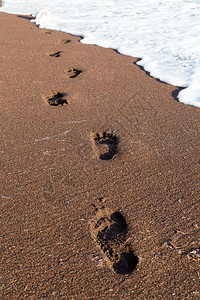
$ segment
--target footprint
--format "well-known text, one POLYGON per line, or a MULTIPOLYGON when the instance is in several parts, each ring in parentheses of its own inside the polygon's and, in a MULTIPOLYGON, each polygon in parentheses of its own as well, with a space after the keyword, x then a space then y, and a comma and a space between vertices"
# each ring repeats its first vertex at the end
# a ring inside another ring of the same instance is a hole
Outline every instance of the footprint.
POLYGON ((138 262, 138 258, 131 249, 127 239, 126 238, 128 232, 128 228, 125 219, 120 212, 111 210, 102 206, 97 208, 95 217, 91 221, 90 225, 91 233, 95 241, 100 247, 109 266, 114 269, 115 272, 123 275, 132 273, 136 268, 138 262))
POLYGON ((62 51, 57 51, 59 52, 54 52, 49 54, 50 57, 56 57, 56 58, 61 56, 62 51))
POLYGON ((117 136, 112 133, 102 132, 104 133, 96 133, 92 132, 91 135, 91 139, 94 151, 101 160, 109 160, 113 158, 118 151, 118 147, 119 139, 117 136))
POLYGON ((74 68, 69 68, 64 71, 66 72, 68 77, 70 78, 74 78, 78 76, 82 71, 74 68))
POLYGON ((67 44, 72 41, 69 39, 62 39, 61 42, 63 44, 67 44))
POLYGON ((62 105, 62 106, 64 105, 68 105, 68 101, 64 98, 65 94, 58 92, 55 93, 53 92, 49 94, 44 96, 45 99, 49 105, 55 106, 62 105))
POLYGON ((53 30, 49 30, 44 32, 46 33, 44 34, 52 34, 53 32, 53 30))

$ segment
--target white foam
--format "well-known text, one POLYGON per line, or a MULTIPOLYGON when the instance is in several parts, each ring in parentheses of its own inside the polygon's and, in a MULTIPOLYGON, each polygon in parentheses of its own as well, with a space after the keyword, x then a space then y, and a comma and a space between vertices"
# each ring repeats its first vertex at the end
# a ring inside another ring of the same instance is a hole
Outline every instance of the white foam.
POLYGON ((181 87, 186 87, 178 95, 179 100, 184 103, 200 107, 200 10, 200 0, 103 0, 67 0, 28 0, 5 0, 0 11, 18 14, 31 14, 36 16, 36 24, 43 28, 60 30, 85 37, 81 42, 89 44, 95 44, 116 49, 123 54, 141 58, 137 65, 140 65, 153 76, 167 83, 181 87))
POLYGON ((41 9, 37 15, 37 18, 34 20, 30 20, 33 21, 38 25, 43 28, 47 28, 51 26, 56 27, 56 20, 53 14, 51 13, 46 9, 41 9))

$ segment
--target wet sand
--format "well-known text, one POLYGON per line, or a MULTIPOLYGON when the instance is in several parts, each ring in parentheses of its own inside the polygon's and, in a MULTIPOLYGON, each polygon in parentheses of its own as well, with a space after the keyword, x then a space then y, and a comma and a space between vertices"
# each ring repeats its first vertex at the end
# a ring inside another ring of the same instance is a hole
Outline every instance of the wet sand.
POLYGON ((118 54, 115 50, 79 43, 80 38, 65 33, 41 29, 29 22, 30 17, 18 16, 0 13, 0 43, 1 71, 0 76, 1 126, 1 244, 2 251, 1 268, 1 299, 199 299, 199 250, 200 245, 199 212, 199 108, 180 104, 176 99, 178 88, 152 78, 136 65, 138 59, 118 54))

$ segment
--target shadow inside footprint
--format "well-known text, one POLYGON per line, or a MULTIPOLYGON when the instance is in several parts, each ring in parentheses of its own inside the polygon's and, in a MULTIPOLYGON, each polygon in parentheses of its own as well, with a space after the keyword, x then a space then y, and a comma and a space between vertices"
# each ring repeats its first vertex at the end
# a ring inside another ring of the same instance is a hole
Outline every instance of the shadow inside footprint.
POLYGON ((95 137, 94 135, 94 140, 97 148, 99 148, 99 158, 102 160, 109 160, 113 158, 116 153, 117 153, 119 140, 117 136, 116 136, 111 133, 103 132, 103 134, 96 133, 95 137), (106 146, 106 150, 104 147, 101 146, 106 146))
POLYGON ((59 92, 57 93, 52 93, 46 96, 45 97, 49 105, 55 106, 62 105, 60 106, 66 105, 68 104, 67 100, 63 98, 65 95, 59 92))
POLYGON ((130 250, 127 252, 125 252, 121 253, 120 258, 120 260, 116 263, 114 263, 113 267, 116 273, 122 274, 123 275, 132 273, 135 270, 138 263, 138 257, 130 250))
POLYGON ((115 272, 123 275, 132 273, 135 270, 138 263, 138 258, 133 252, 128 244, 126 240, 126 236, 128 232, 127 224, 122 214, 116 211, 116 212, 110 214, 109 211, 103 208, 100 208, 97 213, 98 217, 93 227, 94 232, 96 236, 96 240, 104 254, 107 259, 112 266, 115 272))
POLYGON ((68 77, 71 78, 75 78, 83 71, 74 68, 70 68, 65 70, 67 74, 68 77))
POLYGON ((111 225, 109 227, 105 227, 102 231, 98 233, 98 238, 100 241, 105 240, 103 241, 113 240, 119 236, 119 235, 123 236, 127 234, 127 225, 125 220, 122 215, 118 212, 114 212, 110 217, 109 221, 111 225))

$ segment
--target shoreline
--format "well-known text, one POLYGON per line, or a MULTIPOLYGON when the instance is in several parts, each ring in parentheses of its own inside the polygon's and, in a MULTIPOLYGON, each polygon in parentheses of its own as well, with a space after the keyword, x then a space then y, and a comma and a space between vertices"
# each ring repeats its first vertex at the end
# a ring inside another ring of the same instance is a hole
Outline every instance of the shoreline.
MULTIPOLYGON (((186 81, 183 80, 181 82, 180 78, 177 82, 177 78, 176 80, 166 79, 166 74, 161 76, 155 74, 155 73, 152 69, 146 68, 145 63, 144 65, 143 60, 145 60, 145 57, 137 56, 137 61, 135 62, 137 65, 139 67, 150 76, 154 78, 159 81, 169 85, 177 87, 176 91, 174 92, 174 96, 175 100, 184 104, 193 106, 199 108, 198 98, 194 100, 194 96, 191 96, 191 94, 193 94, 192 90, 186 81), (188 89, 190 89, 190 96, 189 96, 188 89), (184 96, 188 94, 188 97, 184 96), (150 75, 153 74, 154 72, 154 75, 150 75), (183 81, 185 82, 184 84, 183 81)), ((108 49, 112 49, 112 50, 116 51, 116 53, 126 56, 135 58, 134 53, 133 52, 133 56, 130 56, 129 54, 121 52, 116 48, 108 47, 108 49)), ((62 28, 61 32, 63 32, 72 35, 77 36, 80 38, 79 42, 84 39, 84 35, 82 35, 83 33, 80 35, 71 33, 71 32, 72 31, 68 32, 68 28, 65 32, 62 28)), ((91 42, 90 45, 92 45, 105 48, 102 44, 96 43, 91 42)), ((30 14, 29 18, 31 18, 36 19, 36 15, 32 17, 30 14)), ((54 28, 50 30, 52 30, 59 31, 61 30, 54 28)), ((40 29, 40 25, 34 25, 38 26, 40 29)), ((23 16, 27 16, 24 13, 23 16)), ((48 29, 45 26, 44 29, 48 29)), ((44 12, 43 11, 42 16, 44 12)))
MULTIPOLYGON (((138 9, 140 10, 139 14, 134 11, 129 13, 131 27, 136 29, 135 34, 133 34, 131 40, 127 27, 118 26, 115 32, 114 27, 110 27, 109 32, 105 35, 101 36, 100 27, 96 26, 96 32, 89 20, 87 29, 88 35, 80 25, 83 21, 76 22, 74 18, 69 22, 64 21, 71 17, 67 14, 68 8, 63 15, 63 21, 56 22, 52 25, 51 18, 53 18, 46 8, 39 7, 35 7, 34 2, 31 6, 33 11, 41 10, 38 14, 34 13, 36 17, 36 23, 43 28, 50 28, 53 30, 60 30, 77 35, 83 35, 85 39, 80 42, 88 43, 104 47, 112 47, 119 50, 122 55, 129 55, 142 59, 136 63, 140 65, 155 78, 168 84, 183 88, 177 96, 180 102, 199 107, 197 90, 198 88, 193 80, 197 80, 198 74, 192 71, 198 64, 196 56, 191 53, 186 56, 179 53, 179 50, 185 48, 184 44, 179 48, 182 39, 178 37, 184 36, 184 40, 187 49, 187 39, 192 42, 189 35, 185 36, 184 27, 186 24, 183 16, 183 26, 179 27, 180 31, 176 34, 174 30, 170 31, 171 27, 166 32, 165 27, 166 19, 161 17, 160 20, 163 20, 159 31, 155 31, 152 25, 157 16, 153 14, 157 11, 154 7, 158 7, 158 12, 162 17, 167 13, 173 24, 173 20, 179 15, 179 3, 173 7, 172 3, 168 6, 163 6, 156 2, 151 4, 147 12, 143 5, 139 5, 138 9), (137 23, 140 22, 140 13, 142 13, 144 17, 142 24, 145 27, 137 27, 137 23), (177 43, 167 43, 172 39, 177 41, 177 43), (147 32, 141 40, 141 33, 146 31, 147 32), (157 50, 155 56, 154 45, 157 50), (152 37, 149 41, 149 33, 152 37), (153 46, 149 48, 149 42, 153 46), (163 52, 163 45, 166 51, 163 52), (188 59, 191 61, 188 66, 188 59), (191 74, 196 74, 191 77, 191 74)), ((85 10, 81 10, 79 17, 83 19, 93 15, 93 8, 86 2, 85 10)), ((12 12, 22 12, 18 5, 10 6, 9 3, 1 9, 12 12)), ((102 20, 97 14, 95 23, 101 23, 104 29, 102 32, 107 32, 106 23, 102 14, 102 20)), ((110 16, 110 21, 115 26, 115 10, 110 16)), ((184 3, 183 12, 187 15, 188 7, 190 3, 184 3)), ((191 20, 187 19, 187 22, 193 24, 195 15, 191 15, 191 20)), ((77 11, 77 4, 73 3, 70 9, 77 11)), ((28 14, 31 11, 25 6, 23 11, 28 14)), ((60 9, 55 7, 54 12, 59 14, 60 9)), ((121 18, 123 19, 125 16, 122 8, 121 18)), ((196 45, 195 38, 195 34, 193 40, 194 46, 196 45)), ((63 7, 68 7, 67 2, 63 7)), ((194 8, 194 2, 190 6, 194 8)), ((117 9, 121 7, 120 2, 119 4, 117 9)), ((112 5, 110 4, 112 12, 112 5)))
POLYGON ((56 298, 93 299, 138 299, 163 297, 170 300, 172 296, 191 297, 197 294, 199 285, 196 271, 199 255, 190 252, 199 247, 199 198, 198 179, 199 169, 198 148, 199 134, 198 130, 199 118, 199 109, 193 106, 185 105, 174 100, 175 87, 163 83, 149 76, 136 65, 137 58, 120 55, 113 50, 80 43, 78 37, 63 32, 41 29, 23 17, 1 13, 2 24, 0 37, 2 62, 0 84, 2 109, 1 120, 2 128, 1 153, 2 167, 1 174, 2 190, 1 194, 3 266, 4 270, 2 296, 13 299, 17 297, 56 298), (138 259, 137 267, 129 274, 121 275, 115 272, 96 241, 90 224, 96 220, 94 206, 98 206, 102 196, 106 214, 120 212, 127 224, 126 238, 131 238, 130 247, 138 259), (100 132, 106 132, 105 138, 100 132), (98 132, 98 137, 92 132, 98 132))

